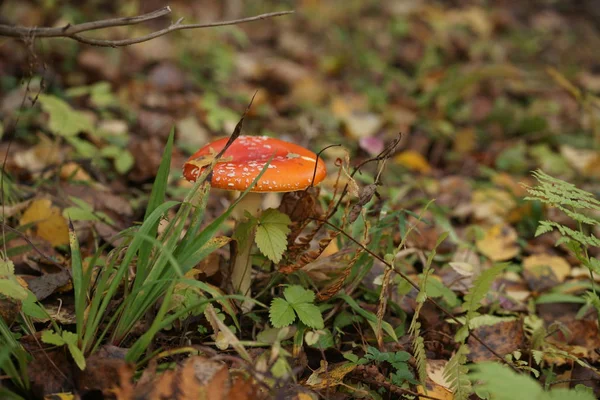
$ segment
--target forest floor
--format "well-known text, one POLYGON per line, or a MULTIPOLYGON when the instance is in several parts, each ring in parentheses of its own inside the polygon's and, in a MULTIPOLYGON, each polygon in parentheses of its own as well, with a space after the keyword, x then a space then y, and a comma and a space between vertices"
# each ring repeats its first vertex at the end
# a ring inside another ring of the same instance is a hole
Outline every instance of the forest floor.
MULTIPOLYGON (((139 44, 113 48, 87 45, 68 38, 0 39, 0 153, 4 159, 2 175, 2 229, 0 259, 0 398, 228 399, 291 398, 462 399, 473 398, 592 399, 600 396, 600 295, 600 201, 600 20, 593 12, 557 2, 339 0, 253 1, 241 8, 236 1, 171 1, 172 14, 144 23, 81 34, 113 40, 149 34, 185 16, 184 23, 220 21, 291 9, 296 13, 230 26, 173 32, 139 44), (189 156, 215 138, 232 135, 244 115, 241 135, 266 135, 298 144, 320 154, 328 169, 327 179, 301 196, 264 194, 262 216, 247 221, 245 234, 230 215, 237 194, 185 181, 181 170, 189 156), (252 287, 245 300, 231 288, 230 263, 251 229, 257 231, 257 244, 252 252, 252 287)), ((7 1, 0 3, 1 22, 29 26, 57 26, 146 13, 164 6, 161 2, 52 2, 7 1)))

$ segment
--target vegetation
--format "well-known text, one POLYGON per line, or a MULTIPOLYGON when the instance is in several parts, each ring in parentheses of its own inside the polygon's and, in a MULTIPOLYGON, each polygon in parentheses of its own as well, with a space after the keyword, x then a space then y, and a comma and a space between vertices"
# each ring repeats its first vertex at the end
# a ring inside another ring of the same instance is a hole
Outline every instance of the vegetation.
POLYGON ((146 38, 153 30, 140 22, 110 32, 77 36, 77 24, 103 17, 143 15, 141 2, 87 2, 79 8, 50 1, 38 7, 28 2, 4 2, 0 13, 19 25, 62 26, 57 20, 71 22, 71 28, 0 41, 0 148, 5 156, 1 175, 0 296, 0 397, 10 399, 62 398, 173 399, 351 398, 458 399, 594 399, 600 395, 600 294, 597 285, 600 274, 600 169, 599 78, 593 54, 600 33, 591 13, 585 15, 546 2, 538 7, 472 2, 462 4, 337 1, 327 2, 298 1, 295 14, 203 31, 181 28, 181 16, 191 21, 212 14, 226 20, 286 9, 278 2, 257 2, 241 7, 180 2, 176 8, 155 10, 149 21, 173 13, 169 34, 119 48, 118 35, 146 38), (211 188, 212 169, 225 159, 212 156, 195 184, 183 180, 181 166, 196 149, 219 135, 236 139, 241 133, 274 136, 310 147, 327 163, 329 175, 321 185, 299 192, 264 195, 262 212, 240 220, 240 203, 253 187, 236 195, 211 188), (252 291, 242 294, 232 285, 231 266, 247 243, 251 244, 252 291))

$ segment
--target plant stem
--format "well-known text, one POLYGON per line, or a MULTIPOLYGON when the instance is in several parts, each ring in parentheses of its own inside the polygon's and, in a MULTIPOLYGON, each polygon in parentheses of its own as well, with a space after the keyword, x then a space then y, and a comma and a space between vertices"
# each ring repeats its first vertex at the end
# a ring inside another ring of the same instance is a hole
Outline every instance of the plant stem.
MULTIPOLYGON (((238 293, 245 296, 251 295, 252 272, 251 252, 255 238, 256 227, 252 227, 247 237, 242 240, 238 240, 237 253, 233 256, 231 274, 231 280, 233 288, 233 293, 238 293)), ((236 232, 240 227, 240 223, 245 220, 244 212, 248 212, 252 217, 257 217, 261 211, 262 195, 258 193, 249 192, 238 205, 238 209, 241 211, 236 217, 237 221, 236 228, 236 232)), ((253 302, 249 301, 242 302, 242 311, 248 311, 252 308, 253 302)))

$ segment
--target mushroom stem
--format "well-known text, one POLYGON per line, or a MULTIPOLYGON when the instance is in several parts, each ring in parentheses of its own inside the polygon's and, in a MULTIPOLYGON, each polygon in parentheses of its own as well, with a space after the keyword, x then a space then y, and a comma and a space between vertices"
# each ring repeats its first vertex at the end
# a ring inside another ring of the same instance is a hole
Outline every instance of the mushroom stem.
MULTIPOLYGON (((234 293, 238 293, 245 296, 251 295, 252 273, 251 251, 255 238, 255 228, 253 228, 245 239, 238 242, 237 250, 233 257, 231 273, 231 281, 234 293)), ((262 207, 262 194, 250 192, 241 200, 237 207, 239 211, 235 217, 237 218, 236 230, 240 228, 240 223, 246 221, 245 210, 254 217, 258 216, 262 207)), ((249 301, 244 301, 241 309, 245 312, 251 310, 253 302, 249 301)))

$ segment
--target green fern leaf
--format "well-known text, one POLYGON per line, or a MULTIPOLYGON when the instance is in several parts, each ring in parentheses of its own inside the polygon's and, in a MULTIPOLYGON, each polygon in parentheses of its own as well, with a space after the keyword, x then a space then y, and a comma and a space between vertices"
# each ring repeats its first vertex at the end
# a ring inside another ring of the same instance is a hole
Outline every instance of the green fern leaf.
POLYGON ((463 343, 449 361, 444 369, 443 374, 444 379, 449 383, 454 396, 454 400, 467 400, 472 392, 472 386, 470 381, 468 378, 469 369, 465 365, 467 361, 467 355, 469 351, 468 347, 463 343))
POLYGON ((484 299, 496 277, 506 268, 507 264, 498 264, 486 270, 475 280, 474 285, 465 296, 463 307, 464 312, 466 312, 466 324, 468 327, 469 320, 477 315, 477 311, 481 305, 481 301, 484 299))

